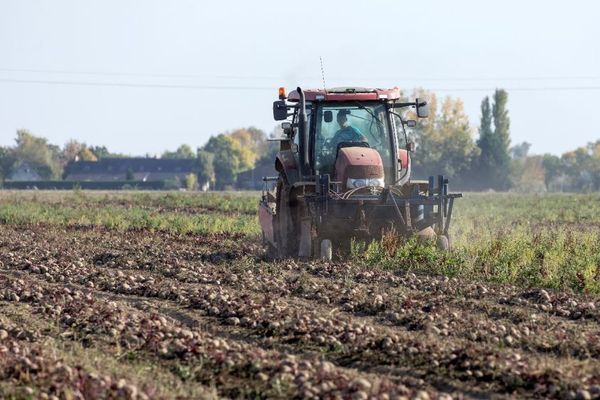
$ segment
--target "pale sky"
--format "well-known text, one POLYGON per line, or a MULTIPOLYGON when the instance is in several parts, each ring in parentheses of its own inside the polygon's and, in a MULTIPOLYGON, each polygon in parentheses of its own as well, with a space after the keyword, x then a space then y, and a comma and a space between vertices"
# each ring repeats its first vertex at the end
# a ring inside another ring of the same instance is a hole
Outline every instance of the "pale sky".
POLYGON ((279 86, 322 87, 319 57, 323 56, 327 86, 399 86, 410 92, 415 86, 433 89, 440 95, 461 96, 473 126, 478 126, 480 100, 498 86, 508 89, 513 144, 528 140, 534 153, 560 153, 600 138, 600 2, 591 1, 373 1, 221 1, 213 2, 185 0, 0 0, 0 145, 12 145, 17 128, 26 128, 60 146, 72 138, 94 145, 106 145, 112 151, 143 155, 158 153, 186 142, 194 147, 204 144, 210 135, 252 124, 269 132, 274 128, 271 107, 279 86))

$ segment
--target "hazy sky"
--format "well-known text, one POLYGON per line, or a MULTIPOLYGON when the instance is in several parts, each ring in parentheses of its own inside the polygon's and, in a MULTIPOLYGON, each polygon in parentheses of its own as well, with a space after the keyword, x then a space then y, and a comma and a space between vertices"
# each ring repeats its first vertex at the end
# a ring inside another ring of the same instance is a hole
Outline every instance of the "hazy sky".
POLYGON ((513 143, 529 141, 535 153, 551 152, 557 154, 600 138, 600 3, 595 1, 348 1, 310 1, 90 0, 0 0, 0 145, 13 144, 16 128, 26 128, 61 145, 73 137, 89 144, 106 144, 110 150, 134 154, 156 153, 181 144, 202 145, 210 135, 251 124, 269 132, 274 128, 271 107, 279 86, 322 87, 319 56, 324 58, 327 85, 390 86, 431 88, 440 94, 462 97, 473 126, 478 125, 480 100, 498 86, 508 89, 513 143))

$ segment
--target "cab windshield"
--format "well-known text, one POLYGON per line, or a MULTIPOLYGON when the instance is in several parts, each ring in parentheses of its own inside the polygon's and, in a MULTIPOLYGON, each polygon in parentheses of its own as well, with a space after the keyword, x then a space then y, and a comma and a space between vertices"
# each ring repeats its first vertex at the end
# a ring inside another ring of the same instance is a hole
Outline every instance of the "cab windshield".
POLYGON ((338 149, 342 143, 353 142, 360 146, 367 146, 378 151, 383 161, 387 181, 391 174, 393 165, 392 160, 393 137, 386 116, 386 110, 385 105, 379 102, 347 102, 349 103, 320 104, 316 111, 314 152, 315 172, 319 174, 332 174, 338 149))

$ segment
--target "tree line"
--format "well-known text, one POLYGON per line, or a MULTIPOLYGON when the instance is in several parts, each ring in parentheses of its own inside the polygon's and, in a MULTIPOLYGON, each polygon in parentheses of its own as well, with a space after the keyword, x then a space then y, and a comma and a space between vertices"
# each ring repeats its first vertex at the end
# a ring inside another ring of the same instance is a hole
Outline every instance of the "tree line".
POLYGON ((413 165, 413 175, 423 178, 432 174, 442 174, 451 178, 454 185, 464 189, 479 190, 507 190, 512 188, 512 174, 510 151, 510 121, 507 108, 508 96, 506 90, 498 89, 491 98, 485 97, 481 104, 481 116, 477 138, 465 112, 462 100, 447 97, 440 102, 435 94, 420 90, 414 95, 417 97, 425 97, 429 99, 430 117, 421 121, 411 134, 416 145, 416 150, 412 157, 413 165))
MULTIPOLYGON (((425 178, 429 175, 443 174, 450 178, 453 186, 462 190, 569 191, 600 191, 600 140, 560 155, 529 155, 530 144, 526 142, 511 146, 508 104, 508 92, 498 88, 492 96, 482 99, 478 127, 474 129, 464 110, 464 104, 460 98, 447 97, 440 100, 434 93, 423 90, 414 91, 413 96, 429 98, 430 118, 421 120, 409 133, 409 140, 415 143, 416 149, 412 155, 413 178, 425 178)), ((251 126, 211 136, 207 142, 195 150, 185 143, 172 151, 164 151, 159 157, 196 159, 195 182, 188 182, 186 186, 208 183, 215 189, 229 189, 238 186, 238 175, 258 167, 265 169, 273 167, 277 146, 267 140, 267 133, 251 126)), ((26 130, 17 130, 14 146, 0 147, 0 178, 5 179, 17 168, 24 163, 37 172, 42 180, 62 179, 66 164, 76 160, 95 161, 102 158, 128 156, 123 154, 110 152, 105 146, 89 146, 73 139, 61 147, 50 143, 45 138, 37 136, 26 130)), ((405 118, 414 118, 413 111, 409 111, 405 118)))
MULTIPOLYGON (((429 118, 418 120, 418 125, 409 132, 409 141, 415 142, 415 151, 411 154, 412 178, 425 179, 430 175, 442 174, 451 178, 454 185, 467 173, 471 171, 479 153, 473 139, 474 135, 468 117, 465 113, 462 100, 448 97, 440 101, 434 93, 420 90, 411 97, 428 98, 430 113, 429 118)), ((411 119, 416 119, 415 111, 408 111, 406 118, 411 119)))
MULTIPOLYGON (((211 137, 206 144, 194 150, 190 145, 182 144, 175 150, 166 150, 159 156, 146 155, 145 157, 155 157, 177 159, 196 159, 195 175, 191 182, 186 182, 186 186, 191 187, 197 186, 197 182, 208 183, 211 187, 219 189, 236 188, 238 174, 251 169, 258 165, 273 163, 276 149, 267 140, 267 136, 263 130, 252 127, 225 132, 211 137)), ((103 158, 118 158, 131 157, 128 155, 109 151, 106 146, 92 146, 72 139, 62 147, 51 143, 44 137, 37 136, 25 129, 21 129, 16 132, 15 144, 11 146, 0 146, 0 181, 9 179, 12 173, 24 165, 35 172, 41 180, 63 180, 68 163, 78 161, 96 161, 103 158)), ((128 171, 126 181, 134 174, 128 171)))
POLYGON ((443 174, 451 178, 451 182, 455 187, 465 190, 485 190, 533 192, 554 191, 600 191, 600 139, 559 156, 550 154, 536 155, 529 155, 531 144, 527 142, 511 145, 510 132, 510 120, 508 106, 508 92, 498 88, 491 97, 486 97, 481 101, 479 126, 474 130, 465 112, 462 100, 447 97, 440 102, 435 94, 422 90, 416 91, 415 96, 429 98, 430 110, 430 118, 419 121, 418 127, 412 130, 411 137, 416 145, 416 150, 413 154, 413 176, 423 179, 432 174, 443 174))

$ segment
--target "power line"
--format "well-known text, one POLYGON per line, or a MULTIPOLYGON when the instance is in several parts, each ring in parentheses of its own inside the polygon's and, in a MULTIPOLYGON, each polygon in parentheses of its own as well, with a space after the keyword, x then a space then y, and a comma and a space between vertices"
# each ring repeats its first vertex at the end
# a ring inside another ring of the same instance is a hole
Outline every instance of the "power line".
POLYGON ((247 76, 225 75, 212 75, 190 74, 173 74, 159 73, 137 72, 113 72, 91 71, 80 71, 58 70, 26 69, 22 69, 0 68, 0 72, 33 73, 55 74, 64 75, 78 75, 101 76, 118 76, 141 77, 174 78, 194 78, 217 79, 262 79, 266 80, 271 79, 281 79, 277 78, 264 76, 247 76))
POLYGON ((492 91, 496 89, 503 89, 510 92, 535 92, 558 91, 591 91, 600 90, 600 86, 564 86, 560 87, 500 87, 490 88, 492 87, 484 88, 431 88, 433 89, 425 88, 428 90, 435 92, 485 92, 492 91))
POLYGON ((45 80, 6 79, 0 77, 0 82, 7 83, 30 84, 62 85, 75 86, 117 87, 140 88, 154 88, 177 89, 193 89, 216 90, 274 90, 273 87, 234 86, 195 85, 162 84, 123 83, 113 82, 101 82, 79 81, 67 81, 45 80))
MULTIPOLYGON (((229 75, 177 74, 157 73, 141 72, 114 72, 92 71, 63 70, 41 69, 0 68, 0 72, 23 73, 36 73, 70 75, 109 76, 149 77, 166 78, 193 78, 246 80, 250 79, 263 80, 285 80, 285 78, 272 76, 253 76, 229 75)), ((346 80, 367 81, 381 81, 473 81, 485 82, 486 81, 540 81, 563 80, 600 80, 600 76, 588 75, 590 76, 531 76, 485 77, 404 77, 400 76, 392 77, 342 77, 332 78, 336 81, 346 80)), ((317 80, 322 78, 315 76, 313 77, 300 77, 297 79, 308 80, 317 80)))
MULTIPOLYGON (((0 78, 0 83, 33 84, 79 86, 108 87, 145 88, 176 89, 207 90, 235 90, 258 91, 272 91, 276 88, 268 86, 230 86, 208 85, 167 84, 134 83, 112 82, 72 81, 44 80, 22 79, 10 79, 0 78)), ((517 92, 568 91, 591 91, 600 90, 600 86, 561 86, 557 87, 503 87, 506 91, 517 92)), ((478 87, 476 88, 434 88, 428 89, 434 92, 486 92, 494 90, 494 87, 478 87)))
POLYGON ((482 82, 487 81, 537 81, 566 80, 600 80, 600 76, 519 76, 514 77, 455 77, 441 78, 443 77, 435 78, 409 78, 407 79, 422 81, 478 81, 482 82))

